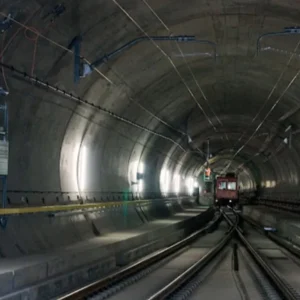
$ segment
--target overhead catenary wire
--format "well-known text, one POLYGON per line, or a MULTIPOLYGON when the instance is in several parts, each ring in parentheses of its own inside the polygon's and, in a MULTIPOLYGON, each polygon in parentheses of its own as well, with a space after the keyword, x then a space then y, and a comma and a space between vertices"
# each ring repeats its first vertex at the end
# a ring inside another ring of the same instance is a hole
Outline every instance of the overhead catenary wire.
MULTIPOLYGON (((5 87, 8 93, 9 91, 9 89, 7 81, 4 67, 2 65, 1 71, 2 69, 3 82, 4 80, 5 87)), ((5 40, 6 34, 4 32, 2 42, 2 50, 4 46, 4 42, 5 40)), ((3 64, 4 60, 4 55, 1 55, 1 61, 3 64)))
MULTIPOLYGON (((36 28, 28 26, 26 24, 32 17, 36 12, 36 10, 26 21, 26 23, 22 23, 18 21, 13 18, 11 18, 12 22, 16 23, 17 24, 22 28, 35 34, 35 39, 36 41, 40 38, 47 40, 50 44, 54 45, 71 54, 74 55, 74 51, 62 45, 40 33, 36 28)), ((149 114, 154 118, 160 122, 174 131, 182 135, 186 135, 186 133, 176 128, 153 113, 151 111, 135 100, 131 96, 126 93, 126 95, 129 99, 132 102, 138 106, 143 110, 149 114)), ((96 67, 94 67, 94 70, 104 79, 113 86, 116 87, 118 86, 110 79, 105 75, 96 67)), ((81 55, 81 59, 88 64, 91 65, 91 63, 88 59, 81 55)), ((36 46, 35 46, 33 59, 34 58, 32 66, 32 74, 35 60, 36 46)), ((1 55, 2 56, 4 52, 7 48, 9 44, 2 50, 1 55)), ((14 36, 13 36, 9 42, 10 43, 16 35, 20 30, 18 30, 14 36)), ((6 13, 0 12, 0 15, 7 17, 6 13)))
MULTIPOLYGON (((213 114, 220 125, 223 125, 222 122, 216 114, 213 109, 209 103, 209 102, 195 75, 186 59, 182 50, 177 41, 176 40, 176 44, 179 51, 184 61, 187 66, 189 71, 192 76, 194 81, 202 96, 205 101, 213 114)), ((156 12, 146 0, 142 0, 142 1, 148 8, 152 13, 159 21, 163 26, 170 34, 172 37, 173 33, 163 20, 162 20, 156 12)), ((199 106, 199 102, 197 101, 196 101, 198 106, 199 106)))
POLYGON ((252 134, 244 144, 244 145, 239 148, 233 156, 231 162, 244 148, 253 138, 257 132, 262 126, 265 121, 281 100, 287 91, 290 87, 295 81, 298 77, 300 73, 300 69, 299 69, 296 74, 293 78, 289 83, 288 85, 281 94, 271 108, 264 118, 259 124, 252 134))
MULTIPOLYGON (((281 100, 284 95, 300 74, 300 69, 299 69, 287 86, 274 103, 263 119, 259 124, 251 135, 246 141, 234 154, 228 165, 223 169, 223 171, 229 168, 229 167, 234 159, 245 147, 253 138, 258 131, 275 108, 281 100)), ((299 40, 296 46, 284 68, 273 87, 262 107, 258 114, 256 114, 254 118, 251 123, 251 124, 255 121, 259 114, 265 106, 273 94, 278 85, 287 69, 288 68, 298 49, 300 45, 300 40, 299 40)), ((247 133, 244 132, 238 141, 247 133)))
MULTIPOLYGON (((69 53, 73 55, 74 54, 73 50, 70 49, 47 37, 39 32, 36 32, 36 30, 31 28, 28 26, 20 22, 13 18, 10 18, 11 21, 15 23, 33 33, 37 34, 39 38, 42 38, 47 41, 51 44, 56 46, 69 53)), ((112 81, 99 70, 100 69, 95 68, 95 71, 99 74, 108 82, 112 84, 112 81)), ((91 62, 87 59, 85 57, 81 57, 86 63, 91 64, 91 62)), ((0 12, 0 15, 7 17, 7 14, 0 12)))
MULTIPOLYGON (((148 38, 151 42, 166 58, 170 63, 174 70, 181 80, 190 95, 195 102, 198 103, 198 102, 194 94, 188 85, 176 66, 170 56, 155 42, 151 37, 139 24, 119 3, 117 0, 110 0, 115 3, 118 8, 130 19, 133 23, 144 35, 148 37, 148 38)), ((199 107, 207 120, 214 129, 215 131, 217 130, 215 126, 209 117, 204 110, 201 105, 197 107, 199 107)))
MULTIPOLYGON (((257 119, 261 112, 265 107, 271 98, 278 85, 283 77, 284 74, 287 70, 293 58, 297 55, 296 51, 297 51, 300 45, 300 40, 299 40, 294 50, 290 56, 288 61, 285 65, 285 66, 273 87, 267 97, 263 104, 254 117, 251 121, 248 128, 253 124, 253 122, 257 119)), ((236 144, 243 138, 246 133, 247 129, 244 131, 238 140, 236 144)))
MULTIPOLYGON (((184 61, 196 85, 207 105, 212 113, 215 117, 218 123, 222 126, 224 126, 222 122, 213 109, 209 103, 208 99, 205 94, 198 81, 190 65, 187 61, 183 52, 178 42, 176 40, 176 44, 178 51, 179 49, 180 54, 184 61)), ((163 20, 162 20, 156 12, 147 1, 148 0, 142 0, 142 1, 163 26, 169 33, 172 37, 173 33, 163 20)), ((196 98, 193 98, 196 104, 201 111, 204 112, 204 109, 196 98)), ((225 136, 227 140, 229 142, 229 138, 226 132, 225 131, 225 136)), ((197 147, 195 148, 201 153, 203 152, 197 147)), ((214 131, 217 132, 217 128, 213 126, 214 131)))
MULTIPOLYGON (((4 55, 9 46, 18 34, 22 29, 22 27, 19 27, 16 31, 8 41, 5 46, 4 44, 6 36, 6 33, 3 34, 2 47, 0 54, 1 61, 3 64, 4 60, 4 55)), ((2 72, 3 78, 5 85, 7 91, 9 91, 8 83, 7 82, 4 67, 1 68, 2 72)), ((26 25, 32 18, 40 9, 41 8, 38 8, 25 20, 24 25, 26 25)), ((7 15, 4 16, 7 17, 7 15)), ((10 19, 12 19, 11 17, 10 19)))
POLYGON ((17 69, 13 66, 8 65, 0 62, 1 67, 3 67, 21 76, 25 79, 36 84, 52 91, 62 96, 70 99, 76 102, 81 103, 98 110, 105 113, 114 118, 118 120, 138 128, 149 133, 169 141, 178 147, 184 152, 186 151, 180 144, 173 139, 139 124, 121 116, 105 108, 88 101, 80 97, 75 96, 71 93, 59 88, 59 87, 52 85, 36 77, 31 76, 25 72, 17 69))

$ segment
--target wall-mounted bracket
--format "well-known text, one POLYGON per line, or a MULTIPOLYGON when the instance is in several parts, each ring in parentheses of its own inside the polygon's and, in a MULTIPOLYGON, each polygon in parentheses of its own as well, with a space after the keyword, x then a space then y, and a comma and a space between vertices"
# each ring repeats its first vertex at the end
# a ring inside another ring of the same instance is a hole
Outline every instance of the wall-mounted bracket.
POLYGON ((81 77, 85 77, 92 73, 93 70, 114 57, 133 47, 141 42, 146 41, 156 41, 160 42, 167 41, 182 43, 191 43, 206 44, 213 48, 214 54, 213 56, 216 61, 217 51, 216 45, 214 42, 207 40, 198 40, 195 36, 182 35, 178 36, 149 36, 151 37, 146 36, 140 37, 132 40, 115 50, 109 53, 104 55, 91 64, 83 63, 82 73, 81 77))
POLYGON ((3 33, 9 29, 12 25, 12 19, 11 21, 12 15, 10 12, 0 23, 0 29, 1 33, 3 33))
POLYGON ((64 3, 61 3, 56 5, 42 18, 44 19, 48 19, 46 18, 50 17, 50 22, 52 23, 66 11, 66 7, 65 7, 64 3))
POLYGON ((283 31, 277 32, 271 32, 260 35, 257 40, 257 56, 259 52, 261 47, 260 48, 260 43, 262 39, 262 38, 266 37, 277 36, 284 36, 289 35, 300 34, 300 27, 298 26, 294 26, 296 27, 284 27, 283 31))
POLYGON ((81 54, 80 56, 82 37, 80 36, 76 36, 72 41, 69 46, 68 48, 71 49, 73 48, 74 50, 74 83, 76 84, 80 81, 81 73, 81 54))
POLYGON ((8 221, 8 220, 7 216, 0 216, 0 225, 4 230, 6 228, 8 221))

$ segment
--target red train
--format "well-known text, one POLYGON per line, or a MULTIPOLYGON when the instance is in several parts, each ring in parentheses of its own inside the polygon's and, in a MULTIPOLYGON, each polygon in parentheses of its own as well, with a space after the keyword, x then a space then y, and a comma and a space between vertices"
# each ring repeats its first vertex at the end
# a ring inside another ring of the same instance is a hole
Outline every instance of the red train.
POLYGON ((237 178, 235 174, 229 173, 222 177, 217 177, 216 181, 216 185, 215 187, 216 191, 215 196, 216 196, 215 203, 216 205, 221 206, 228 206, 226 205, 234 206, 239 203, 238 202, 239 197, 238 194, 238 183, 237 178))

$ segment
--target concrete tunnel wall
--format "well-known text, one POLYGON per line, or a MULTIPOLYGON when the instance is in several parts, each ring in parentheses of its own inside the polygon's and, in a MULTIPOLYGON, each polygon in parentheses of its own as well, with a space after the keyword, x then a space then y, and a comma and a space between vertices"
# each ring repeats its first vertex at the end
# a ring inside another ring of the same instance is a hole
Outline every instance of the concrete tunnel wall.
MULTIPOLYGON (((95 71, 76 86, 73 82, 73 55, 41 37, 37 41, 37 50, 34 64, 32 59, 36 36, 33 32, 27 31, 15 24, 3 35, 4 44, 10 43, 3 56, 3 61, 73 93, 172 139, 180 144, 186 152, 171 142, 124 123, 84 105, 80 105, 34 85, 6 70, 5 74, 10 92, 8 97, 10 138, 9 190, 66 191, 79 193, 80 151, 85 147, 87 154, 85 191, 126 191, 130 189, 132 169, 136 169, 136 163, 143 163, 145 168, 144 192, 160 192, 160 177, 163 167, 170 172, 170 177, 178 173, 181 177, 182 192, 187 192, 184 181, 187 177, 196 175, 203 162, 203 157, 196 149, 202 147, 207 137, 211 138, 211 150, 215 159, 212 163, 212 167, 222 171, 231 159, 231 155, 248 139, 293 77, 299 66, 299 58, 294 58, 267 104, 263 104, 288 60, 288 53, 294 49, 296 40, 295 36, 264 39, 264 45, 282 49, 287 52, 263 51, 254 59, 256 48, 256 40, 260 33, 279 30, 286 26, 298 25, 299 7, 290 1, 278 1, 266 4, 258 2, 221 4, 213 2, 205 6, 195 0, 187 7, 182 3, 161 2, 154 0, 150 3, 174 33, 193 35, 200 39, 212 40, 218 44, 217 60, 202 55, 185 58, 209 102, 204 100, 184 60, 175 55, 178 51, 175 43, 158 44, 171 58, 181 76, 174 69, 167 58, 150 42, 141 43, 118 56, 98 69, 115 84, 110 84, 95 71), (179 134, 155 118, 152 114, 190 136, 193 141, 190 145, 186 136, 179 134), (187 90, 188 85, 208 116, 207 119, 187 90), (252 121, 261 107, 261 114, 252 121), (236 144, 240 135, 245 132, 243 138, 236 144), (217 129, 213 130, 209 118, 217 129)), ((55 1, 31 1, 1 1, 0 11, 5 14, 14 11, 18 22, 33 27, 45 36, 66 48, 77 34, 83 35, 82 53, 92 61, 143 34, 113 2, 101 1, 77 2, 65 1, 66 10, 52 25, 44 16, 56 5, 55 1)), ((298 102, 299 86, 295 80, 252 139, 245 146, 240 154, 234 158, 229 170, 236 170, 240 166, 240 180, 245 189, 253 189, 257 183, 265 185, 267 191, 299 191, 299 143, 296 138, 299 119, 298 102), (289 124, 293 124, 293 135, 292 150, 282 144, 285 129, 289 124)), ((136 1, 120 2, 150 35, 169 35, 167 31, 146 6, 136 1)), ((198 52, 211 54, 211 47, 179 44, 185 53, 198 52)), ((174 184, 170 183, 169 192, 174 191, 174 184)))

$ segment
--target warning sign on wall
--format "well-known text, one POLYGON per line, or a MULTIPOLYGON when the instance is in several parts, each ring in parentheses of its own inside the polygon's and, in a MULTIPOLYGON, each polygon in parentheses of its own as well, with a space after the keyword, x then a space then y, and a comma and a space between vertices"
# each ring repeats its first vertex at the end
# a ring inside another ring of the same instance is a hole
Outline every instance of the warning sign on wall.
POLYGON ((8 173, 8 166, 9 148, 9 142, 5 141, 0 141, 0 175, 7 175, 8 173))

